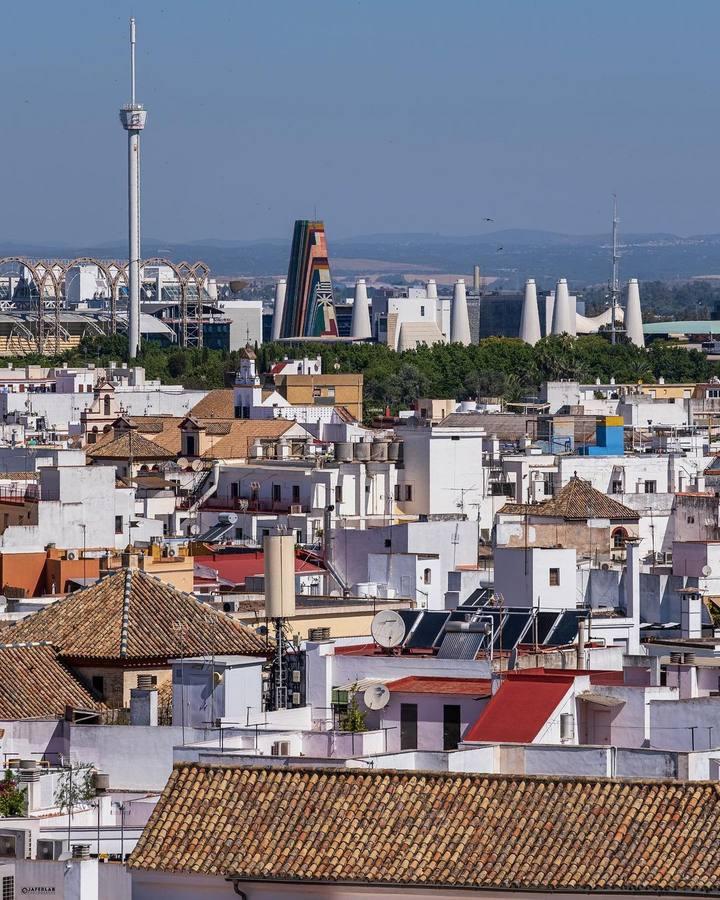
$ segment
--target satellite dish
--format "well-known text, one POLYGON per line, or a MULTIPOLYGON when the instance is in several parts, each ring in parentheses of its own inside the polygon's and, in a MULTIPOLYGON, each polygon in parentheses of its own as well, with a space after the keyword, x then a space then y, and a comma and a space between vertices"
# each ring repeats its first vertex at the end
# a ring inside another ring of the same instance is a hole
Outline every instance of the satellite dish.
POLYGON ((200 527, 197 523, 194 523, 190 525, 189 529, 189 533, 194 536, 199 535, 201 530, 200 527))
POLYGON ((188 467, 189 463, 188 459, 185 457, 182 457, 178 458, 177 463, 178 467, 182 469, 186 469, 188 467))
POLYGON ((390 699, 390 693, 385 684, 375 684, 367 688, 364 693, 363 698, 365 705, 369 710, 379 710, 384 708, 388 703, 390 699))
POLYGON ((704 577, 709 577, 712 573, 712 568, 711 566, 706 564, 702 568, 701 572, 704 577))
POLYGON ((203 463, 201 459, 196 459, 191 462, 191 467, 193 471, 198 472, 203 469, 203 463))
POLYGON ((377 613, 374 617, 371 624, 371 634, 376 643, 382 647, 389 649, 400 645, 405 637, 406 629, 402 618, 396 611, 390 610, 384 610, 377 613))

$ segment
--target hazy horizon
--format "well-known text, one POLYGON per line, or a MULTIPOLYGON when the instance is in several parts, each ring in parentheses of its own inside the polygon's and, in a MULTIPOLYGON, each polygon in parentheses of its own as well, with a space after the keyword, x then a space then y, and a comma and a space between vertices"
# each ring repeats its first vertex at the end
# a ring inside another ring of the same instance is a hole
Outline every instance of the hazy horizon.
POLYGON ((116 112, 128 99, 128 16, 138 18, 138 98, 150 111, 142 145, 143 233, 169 243, 288 240, 294 218, 323 217, 330 239, 404 233, 465 237, 509 229, 540 230, 579 236, 607 234, 612 192, 618 193, 622 233, 670 233, 681 236, 720 232, 714 156, 720 126, 715 115, 715 37, 720 21, 720 4, 699 0, 688 6, 669 0, 609 1, 601 6, 554 0, 541 4, 523 0, 491 5, 470 0, 451 0, 441 7, 429 0, 359 0, 351 5, 321 0, 309 6, 286 0, 210 3, 109 0, 97 2, 31 0, 5 9, 6 40, 0 59, 0 76, 6 87, 6 136, 0 144, 4 215, 0 234, 7 243, 89 245, 123 241, 126 225, 126 140, 116 112))

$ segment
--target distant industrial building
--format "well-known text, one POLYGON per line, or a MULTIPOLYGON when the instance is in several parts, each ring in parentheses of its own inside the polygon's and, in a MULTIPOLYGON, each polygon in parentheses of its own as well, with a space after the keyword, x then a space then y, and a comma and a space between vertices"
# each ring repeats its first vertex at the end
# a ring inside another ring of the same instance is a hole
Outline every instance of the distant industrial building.
MULTIPOLYGON (((324 225, 321 221, 297 220, 295 225, 285 294, 282 303, 282 315, 278 338, 307 337, 338 337, 338 331, 334 307, 332 285, 324 225)), ((280 314, 276 298, 276 317, 280 314)))

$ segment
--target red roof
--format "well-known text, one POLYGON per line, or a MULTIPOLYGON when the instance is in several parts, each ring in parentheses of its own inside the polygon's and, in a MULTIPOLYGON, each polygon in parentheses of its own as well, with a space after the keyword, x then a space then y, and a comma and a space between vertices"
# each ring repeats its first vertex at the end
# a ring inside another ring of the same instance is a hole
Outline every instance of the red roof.
MULTIPOLYGON (((194 557, 194 563, 216 569, 220 578, 235 585, 244 584, 248 577, 264 575, 264 553, 260 551, 250 551, 252 552, 229 553, 217 553, 194 557)), ((298 575, 324 572, 324 570, 318 566, 303 559, 296 557, 295 571, 298 575)))
POLYGON ((464 736, 464 741, 477 742, 495 742, 528 743, 533 741, 571 688, 576 675, 570 674, 539 675, 521 673, 508 675, 476 721, 464 736))
POLYGON ((386 684, 387 688, 391 691, 406 693, 446 694, 476 696, 487 696, 490 691, 491 683, 489 679, 459 678, 447 678, 432 676, 408 676, 386 684))
POLYGON ((517 677, 517 675, 540 677, 549 676, 589 676, 591 684, 620 685, 625 685, 624 670, 612 670, 560 669, 544 667, 523 669, 510 677, 517 677))

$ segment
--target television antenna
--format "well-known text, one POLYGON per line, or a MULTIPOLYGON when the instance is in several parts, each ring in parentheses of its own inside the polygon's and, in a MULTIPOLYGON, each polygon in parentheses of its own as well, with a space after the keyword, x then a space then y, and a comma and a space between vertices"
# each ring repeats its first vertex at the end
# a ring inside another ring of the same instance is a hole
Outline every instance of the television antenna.
POLYGON ((370 710, 376 711, 386 707, 390 699, 390 692, 385 684, 376 684, 369 687, 364 691, 363 698, 365 706, 370 710))
POLYGON ((375 642, 380 646, 386 649, 392 649, 399 646, 405 638, 406 631, 404 622, 400 615, 394 610, 382 610, 375 615, 371 624, 371 634, 375 642))

